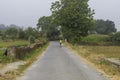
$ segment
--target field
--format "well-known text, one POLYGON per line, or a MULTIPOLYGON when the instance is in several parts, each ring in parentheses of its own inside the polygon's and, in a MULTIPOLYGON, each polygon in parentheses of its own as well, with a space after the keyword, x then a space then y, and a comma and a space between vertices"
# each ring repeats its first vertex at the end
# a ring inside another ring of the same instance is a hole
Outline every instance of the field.
POLYGON ((90 51, 94 54, 98 55, 102 55, 101 54, 105 56, 103 57, 112 58, 119 58, 120 60, 120 46, 86 46, 83 48, 85 48, 90 51))
POLYGON ((5 48, 9 46, 18 46, 25 45, 29 44, 29 42, 24 40, 20 40, 12 41, 11 40, 7 41, 0 40, 0 48, 5 48))
POLYGON ((105 41, 109 38, 108 37, 107 35, 102 35, 94 34, 92 35, 88 35, 88 36, 83 38, 82 41, 85 42, 93 42, 91 43, 95 42, 93 43, 103 42, 107 42, 105 41))
POLYGON ((120 60, 120 46, 80 46, 76 47, 76 51, 78 49, 83 49, 84 52, 84 49, 87 50, 87 53, 83 54, 87 56, 91 54, 98 55, 104 55, 104 57, 111 58, 119 58, 120 60))
MULTIPOLYGON (((103 59, 104 58, 115 58, 120 59, 120 46, 103 46, 99 45, 101 46, 89 45, 78 45, 74 46, 70 44, 66 44, 68 47, 75 51, 80 55, 84 57, 86 59, 91 62, 99 69, 104 72, 111 77, 111 80, 120 80, 120 76, 119 78, 120 73, 118 69, 106 63, 103 59)), ((90 42, 100 43, 101 45, 101 42, 106 42, 103 40, 106 40, 107 36, 103 35, 90 35, 86 37, 83 39, 83 41, 90 42)))
POLYGON ((111 80, 120 80, 120 75, 119 77, 120 73, 119 70, 113 66, 110 65, 106 63, 106 62, 102 59, 106 57, 109 58, 119 58, 120 60, 120 46, 82 46, 84 45, 80 46, 81 45, 77 46, 74 46, 70 44, 66 44, 68 47, 76 52, 81 56, 88 60, 89 61, 103 73, 105 73, 109 78, 110 76, 111 80))
MULTIPOLYGON (((104 55, 104 57, 111 58, 120 58, 120 46, 111 46, 113 45, 109 46, 111 45, 107 46, 98 46, 100 45, 97 46, 93 45, 95 46, 91 45, 87 45, 89 46, 82 45, 84 46, 79 46, 78 48, 82 47, 86 49, 89 53, 92 52, 92 54, 100 55, 104 55)), ((83 39, 84 42, 89 42, 102 44, 103 43, 108 43, 107 38, 108 40, 108 36, 106 35, 99 35, 95 34, 97 35, 90 35, 84 38, 83 39)), ((89 55, 88 53, 87 55, 89 55)))

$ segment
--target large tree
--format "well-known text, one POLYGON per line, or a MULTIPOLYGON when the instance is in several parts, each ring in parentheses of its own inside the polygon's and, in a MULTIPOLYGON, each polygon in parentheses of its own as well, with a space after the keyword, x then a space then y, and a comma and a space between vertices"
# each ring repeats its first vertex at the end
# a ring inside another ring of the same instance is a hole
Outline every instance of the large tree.
POLYGON ((89 30, 90 30, 93 25, 93 16, 92 16, 94 12, 89 8, 88 1, 90 0, 59 0, 52 4, 51 8, 52 14, 55 17, 53 18, 56 23, 61 26, 61 29, 64 37, 70 40, 70 42, 75 43, 79 42, 81 38, 87 35, 89 30))
POLYGON ((49 39, 49 40, 58 39, 59 33, 58 27, 53 21, 53 20, 52 16, 45 16, 41 17, 38 21, 37 27, 38 25, 38 27, 36 28, 41 29, 42 37, 45 37, 49 39))
POLYGON ((113 32, 116 32, 117 30, 115 27, 115 25, 113 21, 107 20, 106 21, 101 19, 99 19, 95 21, 95 29, 98 34, 109 34, 113 32))

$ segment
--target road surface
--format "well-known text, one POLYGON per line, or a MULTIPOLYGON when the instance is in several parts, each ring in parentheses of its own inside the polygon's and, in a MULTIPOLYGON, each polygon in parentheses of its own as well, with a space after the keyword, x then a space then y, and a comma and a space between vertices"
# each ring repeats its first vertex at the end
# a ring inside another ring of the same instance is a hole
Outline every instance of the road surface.
POLYGON ((76 56, 66 48, 64 47, 60 47, 58 42, 51 42, 49 47, 48 48, 38 60, 30 67, 29 68, 18 80, 110 80, 104 76, 100 73, 94 68, 89 65, 82 60, 80 58, 76 56))

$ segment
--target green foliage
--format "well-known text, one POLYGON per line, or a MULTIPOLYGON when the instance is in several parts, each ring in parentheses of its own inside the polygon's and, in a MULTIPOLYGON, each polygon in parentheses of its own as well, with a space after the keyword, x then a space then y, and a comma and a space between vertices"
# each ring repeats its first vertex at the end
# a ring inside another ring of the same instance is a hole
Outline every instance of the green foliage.
POLYGON ((30 44, 35 43, 35 37, 34 36, 30 36, 29 39, 30 44))
POLYGON ((29 27, 25 30, 24 31, 25 36, 24 36, 26 40, 28 40, 30 36, 34 36, 35 39, 38 39, 39 38, 41 34, 37 29, 30 27, 29 27))
POLYGON ((108 63, 104 60, 100 60, 99 64, 102 65, 104 65, 108 63))
POLYGON ((12 27, 10 28, 9 28, 5 31, 6 37, 12 39, 13 40, 17 38, 18 34, 18 29, 17 29, 13 27, 12 27))
POLYGON ((28 45, 30 43, 28 41, 24 40, 10 41, 12 40, 3 41, 5 40, 0 40, 0 48, 5 48, 9 46, 19 46, 28 45))
POLYGON ((5 40, 7 38, 5 34, 2 34, 1 37, 2 40, 5 40))
POLYGON ((110 34, 110 39, 109 40, 114 43, 120 43, 120 32, 116 32, 118 33, 114 33, 110 34))
POLYGON ((83 38, 82 39, 83 42, 106 42, 108 38, 108 36, 106 35, 89 35, 83 38))
POLYGON ((23 60, 28 60, 33 63, 33 61, 35 61, 40 54, 46 49, 49 44, 48 43, 39 48, 35 50, 30 52, 30 53, 25 55, 22 59, 23 60))
POLYGON ((12 58, 7 56, 3 56, 3 54, 5 51, 5 49, 0 49, 0 63, 7 64, 5 63, 9 63, 14 61, 16 60, 12 58))
POLYGON ((71 0, 73 1, 65 0, 59 0, 52 4, 51 8, 52 14, 54 18, 53 18, 55 23, 56 23, 61 26, 62 33, 65 39, 66 37, 71 43, 75 43, 79 42, 81 38, 87 35, 89 30, 90 30, 93 25, 93 11, 89 8, 88 1, 90 0, 71 0))
POLYGON ((36 28, 41 29, 42 37, 44 37, 50 40, 58 39, 59 35, 59 33, 58 26, 53 22, 52 17, 53 16, 47 16, 49 17, 44 16, 42 17, 38 20, 38 24, 37 25, 38 27, 36 28))
POLYGON ((95 31, 99 34, 109 34, 113 32, 116 32, 117 31, 115 27, 115 25, 113 21, 107 20, 105 21, 101 19, 102 20, 96 20, 95 23, 95 31))
POLYGON ((25 31, 25 34, 27 36, 25 36, 27 40, 30 36, 32 36, 36 35, 34 33, 34 29, 32 27, 28 27, 25 31))
POLYGON ((42 49, 40 48, 38 49, 37 49, 31 52, 23 57, 23 60, 27 60, 28 59, 33 58, 33 55, 35 57, 37 53, 38 55, 38 52, 42 49))
POLYGON ((2 31, 0 29, 0 36, 2 36, 2 31))
POLYGON ((9 40, 7 39, 16 40, 17 39, 28 40, 28 39, 31 35, 35 37, 37 40, 39 38, 41 34, 40 31, 37 30, 37 29, 30 27, 29 27, 25 29, 21 28, 18 26, 11 24, 13 25, 7 26, 9 27, 1 25, 0 26, 3 26, 3 29, 0 30, 0 38, 3 40, 9 40))
POLYGON ((21 28, 17 31, 19 31, 18 36, 19 39, 25 39, 26 38, 26 34, 24 30, 21 28))

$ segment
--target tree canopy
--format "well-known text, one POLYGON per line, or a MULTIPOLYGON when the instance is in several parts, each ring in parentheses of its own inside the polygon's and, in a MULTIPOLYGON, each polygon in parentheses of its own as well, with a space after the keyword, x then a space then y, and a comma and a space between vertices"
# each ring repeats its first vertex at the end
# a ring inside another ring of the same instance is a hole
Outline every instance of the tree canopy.
POLYGON ((113 32, 116 32, 117 30, 115 27, 115 25, 113 21, 107 20, 106 21, 101 19, 99 19, 95 21, 95 29, 98 34, 109 34, 113 32))
POLYGON ((53 16, 45 16, 41 17, 38 21, 37 27, 38 25, 38 27, 36 28, 41 29, 42 37, 45 37, 50 40, 58 39, 59 35, 59 33, 58 26, 53 22, 52 17, 53 16))
POLYGON ((4 40, 8 40, 6 39, 11 40, 15 40, 19 39, 24 40, 29 40, 31 38, 32 40, 34 36, 34 39, 39 39, 40 37, 40 32, 35 28, 29 27, 25 29, 21 27, 17 26, 13 24, 9 26, 6 26, 2 24, 1 26, 0 24, 0 26, 2 29, 0 31, 0 39, 4 40))
POLYGON ((90 0, 70 0, 72 1, 68 0, 60 0, 58 1, 54 2, 56 3, 52 3, 51 9, 53 18, 55 23, 56 23, 60 26, 61 26, 62 33, 64 37, 70 40, 70 42, 75 43, 79 42, 81 38, 87 35, 89 30, 90 30, 93 25, 93 16, 91 16, 95 13, 89 8, 88 1, 90 0))

